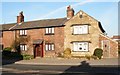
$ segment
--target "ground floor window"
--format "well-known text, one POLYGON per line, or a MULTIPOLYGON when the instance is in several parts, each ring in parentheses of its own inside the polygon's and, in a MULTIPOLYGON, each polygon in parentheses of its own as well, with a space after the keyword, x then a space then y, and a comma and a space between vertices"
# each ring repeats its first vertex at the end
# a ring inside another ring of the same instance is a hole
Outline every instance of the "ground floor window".
POLYGON ((73 42, 73 51, 89 51, 88 49, 89 45, 88 47, 89 43, 87 42, 73 42))
POLYGON ((20 46, 20 50, 26 51, 27 49, 27 45, 25 44, 21 44, 20 46))
POLYGON ((52 43, 46 43, 45 45, 46 51, 54 50, 54 44, 52 43))

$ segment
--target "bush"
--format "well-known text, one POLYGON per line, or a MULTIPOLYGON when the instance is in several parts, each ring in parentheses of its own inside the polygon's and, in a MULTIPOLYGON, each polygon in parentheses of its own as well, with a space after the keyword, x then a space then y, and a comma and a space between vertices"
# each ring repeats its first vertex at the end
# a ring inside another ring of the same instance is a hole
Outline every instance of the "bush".
POLYGON ((4 51, 11 51, 13 49, 11 47, 7 47, 2 50, 4 51))
POLYGON ((85 55, 85 58, 89 60, 90 60, 91 56, 89 55, 85 55))
POLYGON ((12 48, 11 47, 7 47, 3 49, 2 55, 6 56, 10 56, 12 48))
POLYGON ((90 57, 96 60, 98 57, 94 55, 93 55, 90 57))
POLYGON ((71 49, 70 48, 66 48, 64 52, 63 51, 63 56, 66 58, 70 58, 71 56, 71 49))
POLYGON ((94 54, 93 55, 98 57, 100 60, 103 54, 103 50, 99 48, 97 48, 94 50, 94 54))
POLYGON ((21 55, 23 56, 23 60, 29 60, 34 58, 34 56, 32 55, 23 54, 25 55, 21 55))

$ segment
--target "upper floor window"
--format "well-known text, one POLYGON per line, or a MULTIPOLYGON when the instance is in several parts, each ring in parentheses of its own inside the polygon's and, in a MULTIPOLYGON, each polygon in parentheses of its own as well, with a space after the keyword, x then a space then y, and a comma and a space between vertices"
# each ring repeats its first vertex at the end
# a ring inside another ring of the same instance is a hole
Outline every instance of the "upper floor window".
POLYGON ((45 34, 54 34, 54 28, 52 27, 50 28, 46 28, 45 30, 45 34))
POLYGON ((25 44, 21 44, 20 46, 20 50, 26 51, 27 49, 27 45, 25 44))
POLYGON ((88 25, 82 25, 80 26, 73 26, 73 34, 88 34, 88 25))
POLYGON ((88 51, 88 42, 74 42, 73 45, 73 51, 88 51))
POLYGON ((27 30, 20 30, 20 35, 27 35, 27 30))
POLYGON ((46 43, 45 46, 46 51, 54 50, 54 44, 52 43, 46 43))

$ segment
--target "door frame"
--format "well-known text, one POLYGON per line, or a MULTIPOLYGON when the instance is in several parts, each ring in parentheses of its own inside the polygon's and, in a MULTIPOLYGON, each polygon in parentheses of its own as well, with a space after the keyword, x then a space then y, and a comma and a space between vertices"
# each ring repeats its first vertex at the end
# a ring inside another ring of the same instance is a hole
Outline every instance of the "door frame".
POLYGON ((44 56, 43 53, 44 55, 43 51, 44 53, 43 48, 43 43, 39 44, 34 44, 34 51, 33 49, 34 53, 33 51, 34 55, 34 58, 39 57, 43 57, 44 56), (41 48, 40 55, 41 56, 37 56, 36 51, 36 47, 37 45, 42 47, 39 48, 41 48))

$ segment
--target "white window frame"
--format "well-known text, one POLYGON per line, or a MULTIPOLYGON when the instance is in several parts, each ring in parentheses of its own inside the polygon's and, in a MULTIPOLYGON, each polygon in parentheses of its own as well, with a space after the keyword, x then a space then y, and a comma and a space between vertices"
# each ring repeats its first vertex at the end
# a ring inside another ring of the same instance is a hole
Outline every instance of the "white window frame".
POLYGON ((73 51, 77 52, 76 51, 84 52, 88 52, 89 50, 89 42, 73 42, 73 51), (81 47, 81 51, 80 49, 81 47), (85 46, 85 44, 86 44, 86 45, 85 46))
POLYGON ((45 34, 54 34, 54 27, 50 27, 52 28, 45 28, 45 34))
POLYGON ((21 35, 27 35, 27 30, 20 30, 19 33, 21 35))
POLYGON ((25 51, 27 51, 27 45, 25 44, 20 44, 20 50, 25 51))
POLYGON ((54 44, 52 43, 46 43, 45 45, 46 49, 44 50, 49 51, 54 50, 54 44))
POLYGON ((78 26, 73 26, 73 34, 88 34, 88 25, 76 25, 78 26))

